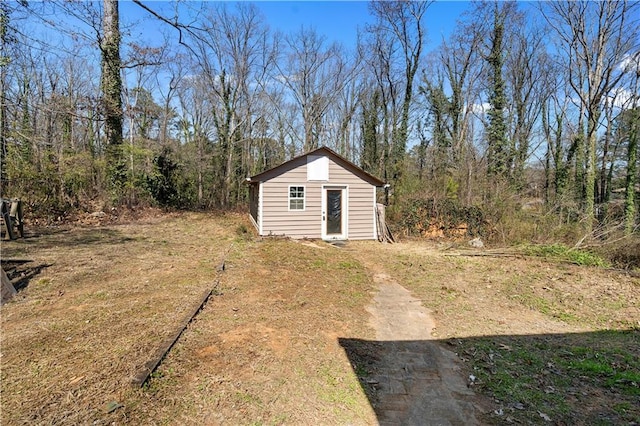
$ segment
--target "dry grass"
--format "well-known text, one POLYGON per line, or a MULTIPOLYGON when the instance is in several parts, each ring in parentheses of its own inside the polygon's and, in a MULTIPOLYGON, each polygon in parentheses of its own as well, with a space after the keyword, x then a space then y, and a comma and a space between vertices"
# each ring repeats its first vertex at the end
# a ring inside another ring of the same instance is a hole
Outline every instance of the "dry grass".
POLYGON ((369 266, 381 264, 431 309, 437 322, 437 336, 442 338, 490 335, 591 331, 605 328, 626 329, 640 326, 640 280, 621 272, 595 267, 587 267, 522 256, 514 252, 512 256, 465 256, 476 252, 451 249, 449 245, 438 245, 426 242, 409 241, 385 247, 384 251, 366 244, 352 244, 353 249, 357 250, 359 259, 369 266))
MULTIPOLYGON (((52 265, 42 269, 11 303, 1 307, 1 419, 3 424, 314 424, 375 424, 376 417, 338 338, 374 339, 365 308, 371 301, 373 289, 372 273, 387 272, 430 308, 437 323, 436 336, 451 344, 469 361, 468 368, 496 368, 473 354, 494 354, 505 344, 531 352, 541 336, 561 336, 545 343, 549 352, 560 352, 566 336, 578 336, 571 345, 591 351, 590 335, 608 347, 598 347, 602 354, 621 340, 604 340, 591 332, 603 329, 629 329, 640 325, 640 280, 614 272, 526 258, 467 257, 422 241, 383 246, 374 242, 351 242, 343 250, 325 244, 254 238, 243 215, 176 214, 117 225, 49 229, 24 240, 2 243, 2 258, 32 258, 36 265, 52 265), (129 382, 164 340, 173 334, 195 301, 219 278, 218 292, 193 321, 144 389, 133 389, 129 382), (227 270, 221 275, 216 269, 225 257, 227 270)), ((584 386, 572 384, 579 407, 607 402, 619 394, 598 388, 599 379, 584 386), (580 391, 601 393, 589 396, 580 400, 580 391)), ((627 419, 638 413, 622 402, 610 419, 627 419)), ((507 417, 488 417, 488 423, 499 423, 507 417)), ((495 396, 491 388, 479 386, 478 390, 495 396)), ((574 419, 570 406, 561 414, 574 419)))
POLYGON ((204 214, 186 214, 115 226, 59 229, 25 239, 3 244, 3 257, 26 257, 52 265, 37 275, 12 303, 2 307, 2 422, 7 424, 120 422, 141 423, 214 423, 222 422, 311 423, 323 418, 333 422, 370 423, 372 413, 344 354, 337 343, 337 336, 366 336, 364 304, 368 301, 369 279, 359 263, 337 258, 333 247, 324 250, 284 240, 253 241, 240 231, 247 226, 243 218, 234 215, 214 217, 204 214), (144 390, 132 389, 129 382, 165 338, 171 335, 202 292, 218 278, 216 270, 224 256, 227 262, 219 290, 172 350, 144 390), (123 406, 108 414, 114 402, 123 406))
POLYGON ((410 241, 382 249, 363 244, 351 244, 358 258, 369 267, 382 265, 431 310, 436 321, 435 336, 443 340, 467 362, 468 373, 477 377, 476 390, 496 401, 496 412, 490 411, 483 420, 491 424, 547 424, 546 416, 558 424, 637 424, 640 419, 640 279, 620 272, 596 267, 587 267, 516 255, 505 256, 466 256, 466 254, 489 254, 450 249, 450 245, 439 246, 423 242, 410 241))
POLYGON ((214 299, 191 327, 160 369, 132 413, 135 422, 163 419, 182 424, 220 423, 243 424, 261 424, 372 423, 372 415, 366 399, 337 340, 341 336, 365 336, 367 332, 364 305, 367 301, 369 288, 368 279, 361 265, 338 259, 332 247, 324 250, 285 240, 267 240, 245 244, 232 255, 224 279, 223 295, 214 299))
POLYGON ((120 401, 131 379, 159 343, 171 334, 198 294, 213 283, 216 266, 232 241, 222 222, 202 216, 190 215, 171 219, 108 227, 59 229, 21 240, 3 243, 3 257, 26 257, 51 265, 34 278, 12 303, 2 308, 2 420, 11 423, 84 423, 102 417, 106 405, 112 401, 120 401))

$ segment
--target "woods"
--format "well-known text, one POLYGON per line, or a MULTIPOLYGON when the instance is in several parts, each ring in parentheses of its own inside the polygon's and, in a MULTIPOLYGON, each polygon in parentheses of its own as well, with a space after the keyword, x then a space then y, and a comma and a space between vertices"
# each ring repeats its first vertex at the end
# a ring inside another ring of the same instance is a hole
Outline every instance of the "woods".
POLYGON ((458 212, 475 212, 461 218, 468 223, 484 220, 484 233, 502 241, 535 238, 543 233, 575 241, 585 233, 596 236, 605 228, 625 229, 627 234, 638 233, 638 129, 640 118, 640 5, 625 1, 537 3, 493 2, 470 3, 448 35, 431 34, 425 20, 434 6, 431 2, 370 2, 370 23, 359 30, 357 45, 345 46, 309 26, 287 33, 269 27, 258 3, 128 3, 136 18, 123 18, 122 3, 106 0, 99 2, 3 2, 0 6, 0 137, 2 144, 2 197, 21 197, 30 216, 63 217, 73 211, 93 211, 109 207, 157 205, 184 209, 244 207, 249 201, 245 178, 323 144, 391 184, 390 216, 405 233, 420 233, 422 228, 407 219, 421 207, 422 223, 458 212), (540 217, 530 219, 522 206, 539 205, 540 217), (152 43, 141 35, 141 27, 155 29, 152 43))

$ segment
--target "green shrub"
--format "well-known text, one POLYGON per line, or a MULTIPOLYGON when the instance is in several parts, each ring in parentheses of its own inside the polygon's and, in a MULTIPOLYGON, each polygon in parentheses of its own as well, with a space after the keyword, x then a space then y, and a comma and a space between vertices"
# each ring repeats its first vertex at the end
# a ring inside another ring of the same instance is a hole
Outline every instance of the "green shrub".
POLYGON ((532 245, 523 247, 523 252, 528 255, 547 258, 555 260, 571 262, 583 266, 591 266, 606 267, 610 266, 608 261, 599 256, 598 255, 585 250, 575 249, 570 248, 562 244, 552 244, 548 245, 532 245))

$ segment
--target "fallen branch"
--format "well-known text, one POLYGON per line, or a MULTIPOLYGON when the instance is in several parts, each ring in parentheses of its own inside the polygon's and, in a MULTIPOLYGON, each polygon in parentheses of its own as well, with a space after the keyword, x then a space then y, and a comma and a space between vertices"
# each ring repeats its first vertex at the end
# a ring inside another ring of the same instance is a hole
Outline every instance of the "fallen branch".
MULTIPOLYGON (((189 324, 190 324, 195 316, 201 311, 213 292, 216 290, 219 284, 219 279, 216 279, 213 286, 210 289, 206 290, 193 310, 187 315, 174 335, 163 343, 158 349, 152 357, 134 377, 131 382, 134 387, 142 387, 148 381, 150 377, 160 364, 167 354, 175 344, 189 324)), ((231 244, 224 254, 222 260, 217 269, 218 274, 224 272, 226 259, 234 244, 231 244)))
POLYGON ((456 256, 475 257, 525 257, 525 255, 514 253, 490 253, 484 252, 482 253, 479 252, 475 253, 446 253, 442 255, 454 257, 456 256))
POLYGON ((136 387, 142 387, 148 380, 151 375, 157 368, 177 341, 196 315, 200 312, 212 294, 219 284, 217 279, 213 287, 205 291, 199 302, 184 320, 174 335, 163 343, 150 360, 146 363, 142 369, 132 380, 132 385, 136 387))

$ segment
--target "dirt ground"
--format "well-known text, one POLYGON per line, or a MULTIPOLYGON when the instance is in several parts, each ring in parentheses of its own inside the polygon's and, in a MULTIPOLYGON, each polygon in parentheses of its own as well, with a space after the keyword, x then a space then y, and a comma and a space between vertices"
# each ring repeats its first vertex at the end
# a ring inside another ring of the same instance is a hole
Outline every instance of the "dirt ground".
MULTIPOLYGON (((605 329, 632 329, 640 326, 640 280, 620 273, 516 256, 467 256, 469 252, 422 241, 385 245, 374 242, 350 242, 342 249, 324 243, 256 238, 245 216, 188 213, 138 218, 133 222, 107 224, 92 216, 79 223, 55 228, 27 229, 27 239, 2 243, 2 259, 31 259, 11 272, 12 278, 26 277, 15 299, 1 308, 1 420, 3 424, 89 424, 377 424, 375 385, 366 380, 377 360, 344 342, 375 342, 377 333, 370 324, 370 307, 379 288, 374 275, 386 272, 430 310, 436 325, 431 336, 460 354, 462 376, 467 377, 465 353, 452 342, 483 336, 542 336, 587 333, 605 329), (205 289, 214 288, 214 295, 183 334, 144 388, 136 389, 130 381, 183 320, 205 289)), ((482 421, 499 424, 503 419, 489 416, 482 421)), ((498 409, 500 404, 486 396, 493 405, 485 410, 498 409)))
POLYGON ((496 424, 640 424, 640 279, 621 271, 576 265, 520 255, 510 249, 470 250, 463 244, 407 241, 381 248, 354 241, 350 247, 356 257, 371 270, 384 270, 408 290, 428 308, 435 321, 432 337, 438 339, 445 347, 457 353, 472 380, 469 384, 478 394, 489 397, 493 405, 480 416, 483 423, 496 424))

